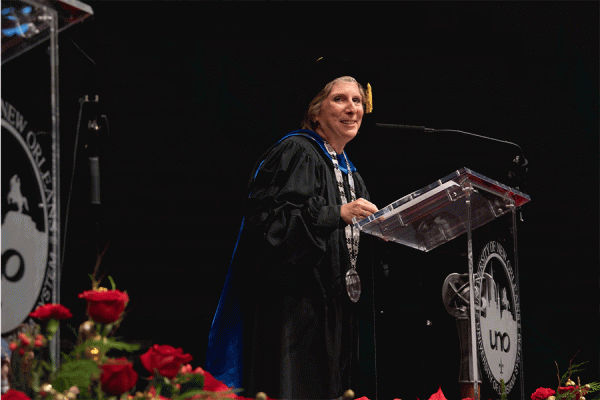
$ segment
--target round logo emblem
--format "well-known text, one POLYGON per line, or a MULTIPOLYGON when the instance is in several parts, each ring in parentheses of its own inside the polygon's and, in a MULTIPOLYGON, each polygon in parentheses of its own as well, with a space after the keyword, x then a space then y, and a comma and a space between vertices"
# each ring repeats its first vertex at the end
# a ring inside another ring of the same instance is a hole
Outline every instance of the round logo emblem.
POLYGON ((479 258, 475 291, 476 309, 475 317, 476 321, 478 350, 485 373, 497 393, 501 393, 500 381, 504 380, 506 393, 510 392, 518 375, 518 369, 521 353, 520 307, 517 287, 514 274, 506 252, 500 243, 491 240, 483 249, 479 258))
POLYGON ((2 238, 1 242, 2 258, 1 270, 2 274, 2 335, 9 334, 28 318, 28 314, 39 304, 50 302, 52 298, 57 249, 55 198, 51 173, 51 157, 39 142, 37 133, 27 129, 27 121, 12 105, 2 100, 2 205, 2 238))

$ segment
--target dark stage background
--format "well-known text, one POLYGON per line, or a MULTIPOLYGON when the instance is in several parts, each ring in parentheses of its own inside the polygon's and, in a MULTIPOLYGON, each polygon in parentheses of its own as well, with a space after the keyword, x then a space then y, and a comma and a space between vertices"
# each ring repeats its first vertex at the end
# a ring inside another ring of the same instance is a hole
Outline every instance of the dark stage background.
MULTIPOLYGON (((598 378, 598 20, 598 2, 430 2, 242 4, 202 2, 91 2, 95 17, 60 33, 60 86, 63 208, 70 183, 73 187, 66 238, 61 300, 81 316, 85 305, 76 295, 88 287, 98 245, 108 245, 101 267, 132 298, 127 317, 117 333, 146 347, 154 343, 177 346, 194 355, 193 366, 203 366, 208 333, 237 236, 245 186, 254 163, 266 148, 297 124, 289 118, 291 101, 277 96, 289 88, 288 78, 318 57, 333 53, 369 66, 371 71, 376 122, 456 129, 519 143, 530 165, 524 180, 511 182, 506 175, 515 154, 512 149, 461 135, 378 130, 361 134, 346 149, 363 176, 379 208, 464 166, 505 183, 516 184, 533 198, 524 208, 518 232, 519 245, 525 396, 539 387, 556 387, 556 361, 563 371, 576 353, 576 362, 590 361, 581 381, 598 378), (74 180, 70 180, 80 98, 87 94, 99 94, 99 114, 107 117, 100 141, 102 205, 91 207, 84 145, 90 134, 82 130, 74 180)), ((388 277, 379 268, 376 276, 377 398, 427 398, 441 386, 447 398, 458 398, 458 344, 454 320, 442 307, 441 286, 448 273, 466 271, 464 260, 443 249, 426 254, 386 243, 377 250, 388 256, 388 277)), ((356 395, 376 397, 372 366, 356 395)), ((73 335, 63 328, 62 338, 67 344, 73 335)), ((373 360, 373 349, 365 348, 366 359, 373 360)))

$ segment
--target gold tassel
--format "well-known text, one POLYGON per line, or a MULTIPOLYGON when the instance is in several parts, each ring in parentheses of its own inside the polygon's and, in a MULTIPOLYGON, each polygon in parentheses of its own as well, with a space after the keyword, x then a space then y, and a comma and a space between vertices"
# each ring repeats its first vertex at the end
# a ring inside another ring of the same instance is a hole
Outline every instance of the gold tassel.
POLYGON ((365 112, 367 113, 371 113, 373 109, 372 90, 370 83, 367 83, 366 98, 366 107, 365 112))

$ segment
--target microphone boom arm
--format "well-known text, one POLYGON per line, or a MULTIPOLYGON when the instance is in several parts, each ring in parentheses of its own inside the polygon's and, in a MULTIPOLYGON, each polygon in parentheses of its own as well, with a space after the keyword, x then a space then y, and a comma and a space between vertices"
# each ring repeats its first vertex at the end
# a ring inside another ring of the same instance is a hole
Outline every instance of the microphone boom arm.
POLYGON ((404 125, 381 123, 375 123, 374 126, 378 128, 401 130, 408 130, 433 133, 442 133, 446 132, 451 133, 458 133, 467 136, 476 137, 482 139, 496 142, 516 147, 519 151, 519 154, 512 160, 517 166, 517 171, 509 171, 509 176, 511 179, 516 178, 517 181, 524 182, 524 176, 528 169, 528 162, 521 147, 516 143, 495 138, 459 130, 451 129, 435 129, 422 126, 404 125))

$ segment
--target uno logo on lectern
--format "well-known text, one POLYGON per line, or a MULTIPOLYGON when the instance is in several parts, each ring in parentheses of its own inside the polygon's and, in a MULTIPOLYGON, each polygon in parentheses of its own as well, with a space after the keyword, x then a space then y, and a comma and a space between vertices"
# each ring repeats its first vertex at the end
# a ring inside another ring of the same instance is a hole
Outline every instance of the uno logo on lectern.
POLYGON ((477 304, 475 313, 478 350, 483 368, 496 393, 501 394, 500 380, 504 380, 506 393, 510 392, 518 375, 518 367, 520 362, 521 348, 520 307, 517 286, 511 263, 504 248, 497 241, 490 241, 483 249, 479 258, 476 279, 476 298, 477 304))
MULTIPOLYGON (((52 158, 50 146, 43 146, 39 141, 40 134, 36 131, 32 130, 24 116, 9 103, 2 99, 2 139, 1 154, 2 159, 1 184, 2 210, 1 233, 1 285, 1 299, 2 335, 8 335, 28 319, 28 314, 39 305, 51 302, 55 285, 57 262, 56 199, 52 174, 52 158)), ((49 144, 50 134, 43 133, 46 137, 49 144)))

